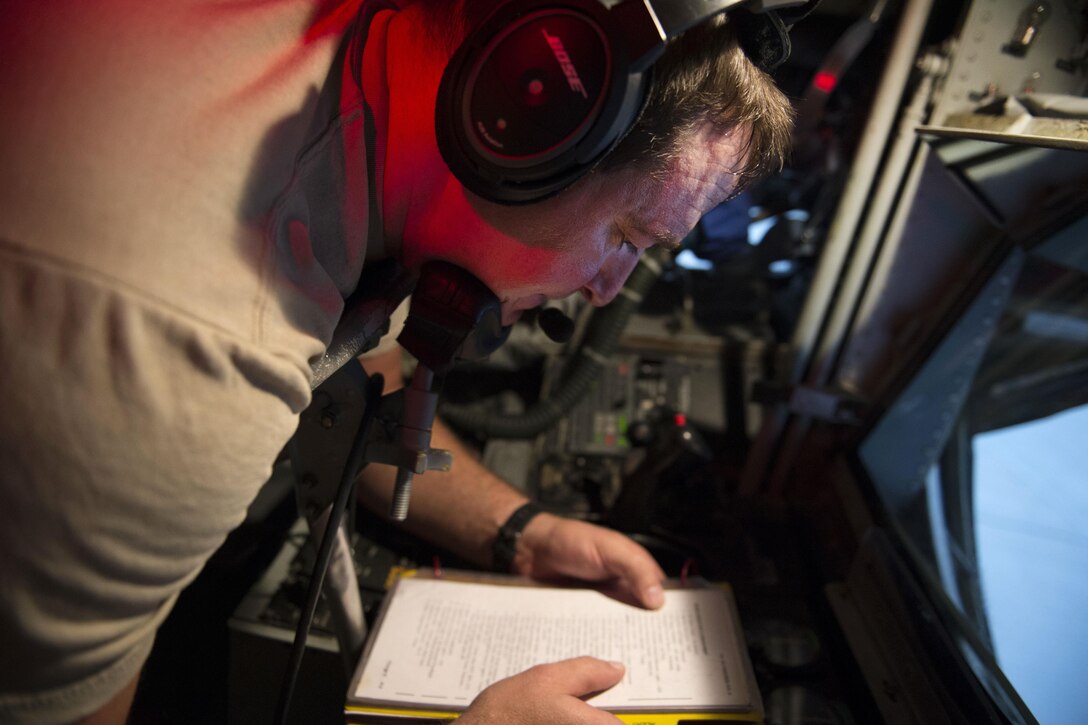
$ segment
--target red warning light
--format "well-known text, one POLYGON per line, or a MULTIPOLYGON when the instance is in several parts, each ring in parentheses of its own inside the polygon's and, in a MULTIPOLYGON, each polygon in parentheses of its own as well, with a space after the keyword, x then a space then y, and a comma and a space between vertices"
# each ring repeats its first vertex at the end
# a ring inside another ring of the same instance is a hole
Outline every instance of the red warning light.
POLYGON ((813 80, 813 84, 817 89, 826 94, 830 94, 837 85, 838 79, 834 74, 824 71, 818 71, 813 80))
POLYGON ((676 413, 674 416, 674 422, 675 426, 680 427, 685 427, 687 422, 686 417, 683 413, 676 413))

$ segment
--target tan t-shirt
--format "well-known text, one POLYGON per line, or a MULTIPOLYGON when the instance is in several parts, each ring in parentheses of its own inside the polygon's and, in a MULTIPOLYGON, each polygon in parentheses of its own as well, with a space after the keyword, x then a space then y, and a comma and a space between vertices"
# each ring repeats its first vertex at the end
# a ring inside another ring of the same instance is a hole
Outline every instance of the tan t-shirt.
MULTIPOLYGON (((321 355, 364 263, 367 211, 361 104, 350 92, 341 98, 339 118, 314 120, 318 95, 357 5, 286 0, 241 2, 185 0, 32 0, 6 4, 0 70, 0 370, 0 722, 60 722, 94 711, 135 676, 176 596, 240 520, 309 399, 310 365, 321 355)), ((381 120, 384 103, 380 57, 384 20, 377 20, 367 47, 367 95, 381 120)))

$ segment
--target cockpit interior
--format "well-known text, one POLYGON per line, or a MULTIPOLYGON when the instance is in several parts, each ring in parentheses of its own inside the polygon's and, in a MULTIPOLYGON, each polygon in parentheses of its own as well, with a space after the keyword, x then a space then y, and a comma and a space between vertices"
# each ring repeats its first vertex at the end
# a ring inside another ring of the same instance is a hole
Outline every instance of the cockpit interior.
MULTIPOLYGON (((567 343, 547 338, 536 315, 527 315, 498 352, 450 371, 439 411, 489 467, 549 510, 615 528, 647 546, 670 577, 695 576, 731 583, 769 725, 900 723, 1084 723, 1088 702, 1080 690, 1088 667, 1088 438, 1088 1, 1069 0, 826 0, 792 31, 793 55, 774 75, 797 111, 792 154, 785 169, 706 214, 678 252, 651 255, 613 305, 596 309, 575 298, 553 303, 574 326, 567 343)), ((185 593, 161 631, 134 706, 135 723, 268 722, 315 555, 299 522, 290 460, 284 459, 243 522, 185 593)), ((366 617, 380 609, 390 571, 406 567, 464 567, 456 558, 402 532, 381 517, 351 508, 354 565, 366 617)), ((318 605, 296 689, 296 723, 342 722, 346 675, 329 611, 318 605)))

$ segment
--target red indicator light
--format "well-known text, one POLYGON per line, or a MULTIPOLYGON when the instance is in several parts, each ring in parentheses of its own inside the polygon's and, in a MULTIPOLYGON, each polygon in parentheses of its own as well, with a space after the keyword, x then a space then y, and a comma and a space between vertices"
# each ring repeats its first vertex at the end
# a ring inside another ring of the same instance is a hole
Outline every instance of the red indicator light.
POLYGON ((683 427, 687 425, 686 416, 682 413, 676 413, 674 416, 674 424, 678 427, 683 427))
POLYGON ((817 89, 826 94, 830 94, 837 85, 838 79, 834 74, 824 71, 820 71, 814 76, 813 84, 817 89))

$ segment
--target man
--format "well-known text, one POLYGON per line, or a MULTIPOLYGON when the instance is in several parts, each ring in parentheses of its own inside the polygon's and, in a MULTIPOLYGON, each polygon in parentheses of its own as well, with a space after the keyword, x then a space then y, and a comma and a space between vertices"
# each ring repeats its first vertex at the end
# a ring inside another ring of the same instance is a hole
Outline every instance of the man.
MULTIPOLYGON (((358 2, 58 1, 9 3, 3 29, 5 59, 0 74, 0 347, 4 362, 0 380, 0 501, 0 721, 122 723, 155 633, 179 593, 241 518, 310 397, 311 366, 319 359, 366 262, 391 256, 412 270, 428 259, 445 259, 471 270, 501 298, 506 323, 546 300, 579 291, 598 306, 612 299, 646 247, 677 244, 705 212, 735 192, 744 178, 780 162, 788 132, 788 104, 724 34, 728 58, 707 60, 679 85, 703 99, 699 108, 658 93, 638 130, 597 170, 551 199, 517 208, 487 202, 467 192, 445 167, 434 140, 434 95, 450 49, 437 39, 448 16, 446 3, 422 3, 376 16, 359 54, 334 65, 342 35, 351 32, 358 2), (730 72, 729 117, 707 118, 715 87, 701 78, 730 72), (365 99, 373 114, 375 178, 368 178, 365 99), (381 224, 372 225, 369 190, 374 189, 381 224)), ((647 552, 615 532, 541 513, 525 526, 513 569, 537 577, 572 576, 594 581, 645 607, 661 606, 661 572, 647 552)), ((497 530, 524 499, 461 453, 450 476, 419 477, 407 526, 486 566, 497 530)), ((617 722, 579 698, 617 683, 623 666, 583 658, 533 669, 488 688, 464 715, 464 723, 617 722)), ((362 486, 367 500, 387 499, 392 473, 375 470, 362 486)), ((684 78, 684 56, 698 55, 704 37, 664 64, 660 76, 684 78)), ((433 444, 457 449, 440 429, 433 444)))

